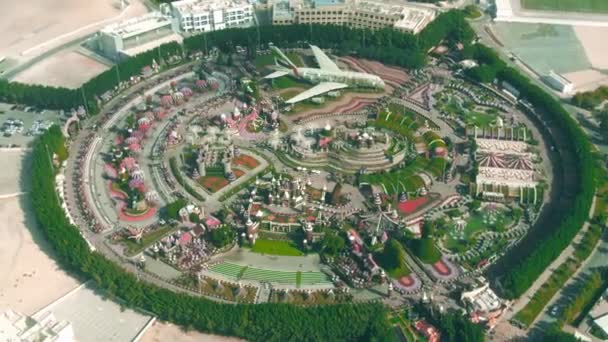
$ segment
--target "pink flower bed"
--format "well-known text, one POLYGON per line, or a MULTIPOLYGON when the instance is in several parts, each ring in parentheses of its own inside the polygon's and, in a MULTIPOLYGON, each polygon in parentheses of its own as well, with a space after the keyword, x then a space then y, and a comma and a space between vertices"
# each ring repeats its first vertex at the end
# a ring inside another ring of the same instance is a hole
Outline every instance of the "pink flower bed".
POLYGON ((440 260, 434 264, 433 263, 433 267, 440 275, 445 276, 449 276, 452 272, 448 266, 441 260, 440 260))
POLYGON ((409 275, 408 276, 402 277, 398 280, 400 284, 404 286, 405 287, 410 287, 415 283, 413 278, 409 275))

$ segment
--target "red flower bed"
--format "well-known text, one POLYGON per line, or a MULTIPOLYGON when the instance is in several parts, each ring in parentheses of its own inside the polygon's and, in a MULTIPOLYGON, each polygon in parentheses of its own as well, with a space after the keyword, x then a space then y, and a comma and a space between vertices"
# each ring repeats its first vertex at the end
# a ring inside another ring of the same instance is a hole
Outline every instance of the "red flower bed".
POLYGON ((215 176, 204 176, 206 177, 202 177, 198 180, 201 185, 205 188, 211 192, 216 192, 224 187, 229 184, 229 182, 225 177, 215 176))
POLYGON ((427 203, 428 200, 427 197, 420 197, 418 198, 413 200, 409 200, 398 204, 398 207, 399 211, 405 214, 410 214, 418 210, 418 208, 427 203))
MULTIPOLYGON (((230 181, 223 176, 206 176, 198 178, 198 183, 211 192, 214 193, 218 191, 228 185, 230 181)), ((245 172, 241 170, 233 170, 234 173, 237 179, 241 177, 245 172)))
POLYGON ((448 266, 441 260, 440 260, 433 264, 433 268, 440 274, 444 276, 447 276, 451 274, 452 273, 448 266))
POLYGON ((402 277, 398 280, 400 284, 404 286, 405 287, 409 287, 413 285, 414 283, 414 279, 411 277, 413 276, 407 275, 409 276, 402 277))
POLYGON ((253 169, 259 165, 258 161, 254 158, 248 155, 242 154, 240 156, 233 159, 233 162, 235 165, 242 166, 248 169, 253 169))

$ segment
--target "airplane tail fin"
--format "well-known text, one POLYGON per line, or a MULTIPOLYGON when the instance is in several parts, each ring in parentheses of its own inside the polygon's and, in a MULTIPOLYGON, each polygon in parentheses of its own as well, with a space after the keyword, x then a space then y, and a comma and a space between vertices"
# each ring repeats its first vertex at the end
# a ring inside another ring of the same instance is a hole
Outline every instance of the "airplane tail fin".
POLYGON ((292 69, 296 69, 297 67, 280 49, 274 46, 271 46, 270 48, 273 53, 276 54, 276 58, 277 56, 279 60, 285 63, 291 67, 292 69))

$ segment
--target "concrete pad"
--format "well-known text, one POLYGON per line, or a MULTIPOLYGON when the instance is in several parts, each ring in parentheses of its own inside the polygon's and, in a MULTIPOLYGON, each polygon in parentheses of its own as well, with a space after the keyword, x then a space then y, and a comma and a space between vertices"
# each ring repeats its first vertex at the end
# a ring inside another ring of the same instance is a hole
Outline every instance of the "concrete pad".
POLYGON ((81 287, 41 310, 38 314, 42 314, 50 311, 58 321, 65 320, 72 324, 75 340, 81 342, 114 341, 118 342, 127 341, 133 341, 146 327, 153 317, 144 313, 125 308, 120 304, 106 297, 105 293, 87 284, 81 287))

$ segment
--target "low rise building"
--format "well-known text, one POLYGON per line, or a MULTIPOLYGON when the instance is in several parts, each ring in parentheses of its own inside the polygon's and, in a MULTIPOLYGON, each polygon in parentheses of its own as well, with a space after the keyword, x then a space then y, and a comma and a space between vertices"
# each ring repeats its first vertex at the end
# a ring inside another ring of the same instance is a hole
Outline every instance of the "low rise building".
POLYGON ((0 315, 0 341, 34 341, 57 342, 70 342, 74 341, 74 332, 71 324, 67 321, 57 320, 53 314, 49 312, 39 313, 31 317, 19 313, 11 310, 7 310, 0 315))
POLYGON ((477 148, 475 158, 478 168, 475 184, 475 195, 480 195, 485 199, 497 201, 509 198, 518 198, 522 201, 529 200, 535 204, 540 199, 537 192, 538 179, 534 161, 538 159, 534 154, 528 151, 529 147, 525 141, 514 141, 494 139, 483 139, 476 139, 477 148))
POLYGON ((104 55, 114 60, 118 60, 127 57, 133 56, 137 54, 154 48, 164 43, 175 41, 181 42, 181 37, 176 32, 176 28, 170 16, 165 15, 159 12, 152 12, 141 16, 115 23, 107 26, 100 30, 98 34, 97 45, 98 50, 104 55))
POLYGON ((461 293, 461 299, 468 311, 472 322, 485 325, 490 328, 493 328, 499 318, 505 310, 505 304, 494 292, 489 286, 489 284, 482 278, 481 286, 465 292, 461 293))
POLYGON ((574 86, 572 82, 567 79, 563 76, 552 71, 544 78, 544 79, 547 84, 552 88, 564 94, 571 94, 574 90, 574 86))
POLYGON ((205 32, 234 27, 243 27, 252 25, 254 22, 254 12, 253 7, 247 0, 183 0, 170 3, 172 14, 178 24, 179 28, 182 32, 205 32))
POLYGON ((436 17, 436 11, 427 7, 421 7, 409 4, 392 4, 380 1, 362 0, 280 0, 273 4, 273 25, 292 24, 325 24, 344 25, 354 28, 365 28, 375 30, 390 27, 400 31, 417 34, 436 17))

